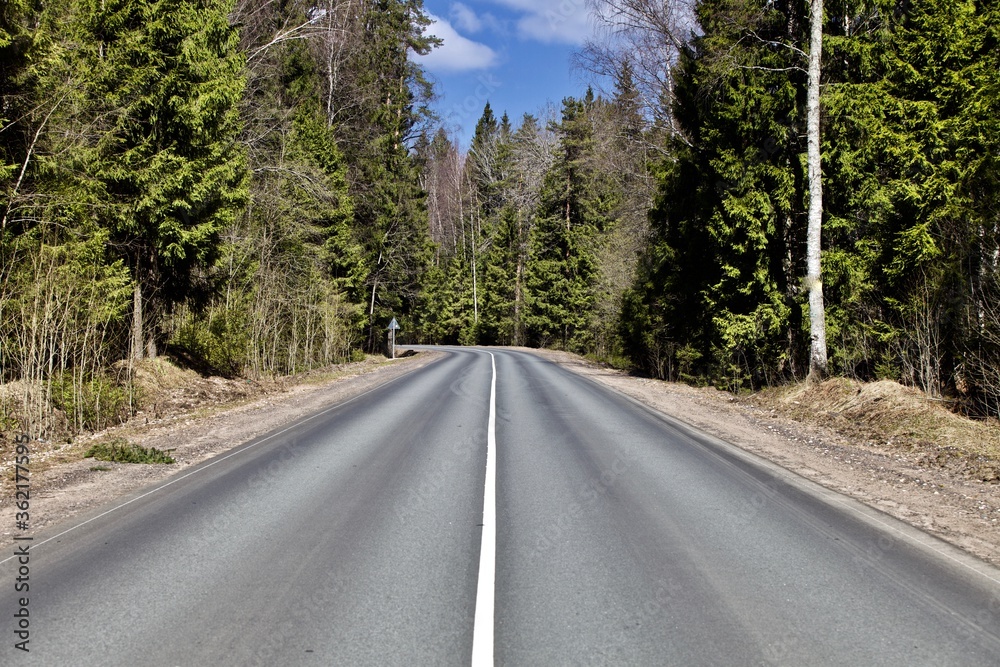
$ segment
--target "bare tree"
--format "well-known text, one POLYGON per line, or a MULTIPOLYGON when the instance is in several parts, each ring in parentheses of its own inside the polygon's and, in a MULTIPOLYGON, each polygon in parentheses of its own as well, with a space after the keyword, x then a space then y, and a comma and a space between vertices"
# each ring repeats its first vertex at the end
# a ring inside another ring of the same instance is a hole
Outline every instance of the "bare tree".
POLYGON ((694 15, 695 0, 587 0, 599 28, 598 37, 588 41, 582 51, 575 56, 576 66, 610 80, 619 72, 626 61, 631 64, 645 116, 678 137, 683 138, 674 120, 672 110, 675 83, 673 69, 680 54, 694 33, 696 26, 694 15))
POLYGON ((617 328, 627 290, 634 284, 639 256, 649 241, 649 226, 648 213, 652 205, 655 181, 649 168, 650 158, 648 149, 640 138, 622 132, 621 128, 628 125, 627 115, 633 110, 624 108, 617 101, 596 105, 590 114, 595 130, 596 149, 593 154, 595 172, 601 174, 608 180, 608 185, 621 197, 608 216, 615 221, 613 226, 597 240, 598 273, 596 278, 593 322, 591 327, 594 351, 600 358, 608 358, 617 352, 617 328))
POLYGON ((458 148, 457 142, 448 137, 442 128, 436 135, 430 146, 430 151, 423 175, 423 183, 427 196, 430 237, 438 246, 436 259, 439 264, 459 252, 462 223, 467 196, 463 175, 465 167, 465 157, 458 148))

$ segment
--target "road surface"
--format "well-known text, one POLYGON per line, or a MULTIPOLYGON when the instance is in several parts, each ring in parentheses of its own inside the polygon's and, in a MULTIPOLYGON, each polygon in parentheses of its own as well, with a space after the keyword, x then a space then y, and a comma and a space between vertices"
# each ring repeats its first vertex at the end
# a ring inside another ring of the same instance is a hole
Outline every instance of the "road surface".
POLYGON ((600 385, 527 353, 512 350, 446 348, 442 359, 89 514, 33 536, 28 557, 0 553, 0 665, 460 665, 496 663, 506 665, 1000 665, 1000 575, 997 570, 888 517, 656 413, 600 385), (29 654, 17 649, 19 627, 27 625, 29 654), (23 567, 28 567, 29 592, 14 591, 23 567))

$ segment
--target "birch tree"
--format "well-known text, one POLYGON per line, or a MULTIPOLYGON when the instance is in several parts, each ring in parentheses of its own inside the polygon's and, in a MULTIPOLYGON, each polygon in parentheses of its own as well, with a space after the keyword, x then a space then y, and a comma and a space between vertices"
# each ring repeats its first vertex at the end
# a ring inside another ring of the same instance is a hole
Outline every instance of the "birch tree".
POLYGON ((820 99, 823 26, 823 0, 810 0, 810 33, 808 57, 807 126, 809 198, 807 240, 807 266, 806 285, 808 292, 811 343, 809 377, 814 380, 820 379, 827 373, 827 356, 826 327, 821 264, 822 243, 823 199, 821 141, 821 116, 820 99))

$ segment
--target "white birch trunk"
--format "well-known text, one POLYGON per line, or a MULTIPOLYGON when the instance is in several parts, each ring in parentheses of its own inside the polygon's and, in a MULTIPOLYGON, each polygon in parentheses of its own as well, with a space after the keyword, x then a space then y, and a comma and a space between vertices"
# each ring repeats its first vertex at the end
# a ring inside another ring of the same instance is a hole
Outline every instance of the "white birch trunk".
POLYGON ((808 162, 809 197, 807 240, 807 269, 806 284, 809 302, 811 342, 809 376, 813 380, 822 378, 827 373, 827 353, 824 303, 821 270, 821 238, 823 209, 820 119, 820 95, 822 43, 823 0, 810 0, 810 38, 807 103, 808 162))

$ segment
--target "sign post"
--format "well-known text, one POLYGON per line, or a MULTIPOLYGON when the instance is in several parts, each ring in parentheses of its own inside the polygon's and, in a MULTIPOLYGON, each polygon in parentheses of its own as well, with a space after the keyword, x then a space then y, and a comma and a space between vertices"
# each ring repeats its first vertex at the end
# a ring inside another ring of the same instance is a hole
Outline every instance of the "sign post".
POLYGON ((388 327, 390 334, 390 341, 391 359, 395 359, 395 332, 401 328, 394 316, 388 327))

